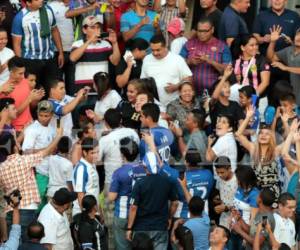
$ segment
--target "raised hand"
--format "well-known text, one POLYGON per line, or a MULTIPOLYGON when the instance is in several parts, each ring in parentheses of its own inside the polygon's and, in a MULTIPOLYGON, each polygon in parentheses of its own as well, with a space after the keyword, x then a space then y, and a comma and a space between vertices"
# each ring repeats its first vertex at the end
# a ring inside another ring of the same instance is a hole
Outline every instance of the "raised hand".
POLYGON ((281 30, 282 32, 282 27, 278 25, 277 26, 275 25, 274 24, 272 28, 270 28, 271 37, 270 35, 270 40, 271 42, 275 42, 280 38, 281 30))

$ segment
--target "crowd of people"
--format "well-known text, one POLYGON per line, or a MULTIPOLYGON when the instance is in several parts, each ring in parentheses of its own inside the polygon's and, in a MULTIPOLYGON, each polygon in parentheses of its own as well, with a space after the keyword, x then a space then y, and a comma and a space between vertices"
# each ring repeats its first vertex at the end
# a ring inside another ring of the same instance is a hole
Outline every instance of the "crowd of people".
POLYGON ((300 157, 300 15, 286 8, 288 0, 270 0, 269 8, 258 13, 250 28, 243 17, 250 9, 250 0, 231 0, 223 11, 217 8, 218 0, 201 0, 195 27, 188 27, 190 12, 184 0, 47 0, 1 0, 0 5, 0 250, 88 250, 165 250, 169 249, 200 250, 259 250, 300 249, 300 190, 299 179, 300 157))

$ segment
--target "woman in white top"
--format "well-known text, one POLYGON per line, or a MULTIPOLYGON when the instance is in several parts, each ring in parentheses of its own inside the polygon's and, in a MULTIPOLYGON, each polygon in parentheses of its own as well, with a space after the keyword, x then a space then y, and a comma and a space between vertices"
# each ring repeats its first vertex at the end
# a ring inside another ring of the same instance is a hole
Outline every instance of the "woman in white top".
POLYGON ((98 96, 98 99, 95 105, 94 111, 90 110, 86 111, 88 118, 93 119, 95 123, 99 123, 100 125, 100 129, 102 129, 104 124, 103 119, 105 113, 108 109, 112 108, 116 108, 121 100, 122 100, 120 96, 117 92, 117 91, 112 89, 109 81, 109 77, 108 73, 104 72, 99 72, 94 75, 93 80, 94 78, 94 88, 97 92, 98 96))

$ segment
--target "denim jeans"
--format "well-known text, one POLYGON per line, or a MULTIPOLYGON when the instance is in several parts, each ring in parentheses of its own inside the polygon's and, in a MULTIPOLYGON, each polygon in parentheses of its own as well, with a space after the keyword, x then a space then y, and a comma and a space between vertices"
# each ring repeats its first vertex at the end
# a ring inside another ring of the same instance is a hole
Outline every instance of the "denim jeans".
MULTIPOLYGON (((20 216, 21 234, 21 241, 24 242, 28 239, 26 231, 29 224, 37 218, 37 215, 36 210, 30 209, 20 209, 20 216)), ((7 213, 6 222, 7 220, 8 230, 9 230, 8 233, 11 229, 12 221, 12 211, 11 211, 7 213)))
POLYGON ((169 236, 168 235, 168 231, 134 231, 134 234, 141 233, 147 234, 152 241, 153 242, 154 250, 166 250, 168 247, 168 240, 169 236))
POLYGON ((115 245, 115 249, 118 250, 130 250, 131 248, 130 242, 126 239, 126 235, 127 221, 129 220, 125 219, 116 217, 114 217, 113 221, 113 225, 112 230, 113 228, 113 233, 115 245))

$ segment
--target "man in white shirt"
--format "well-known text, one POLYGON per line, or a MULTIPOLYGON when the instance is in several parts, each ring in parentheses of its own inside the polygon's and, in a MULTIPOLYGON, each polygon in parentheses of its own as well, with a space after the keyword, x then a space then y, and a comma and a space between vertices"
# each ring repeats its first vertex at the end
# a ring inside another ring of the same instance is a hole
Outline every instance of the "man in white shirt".
POLYGON ((9 78, 9 72, 7 62, 8 64, 9 59, 10 59, 14 56, 14 52, 10 49, 6 47, 8 42, 8 38, 6 29, 0 28, 0 85, 4 84, 9 78))
MULTIPOLYGON (((49 146, 55 137, 56 131, 54 128, 49 125, 53 115, 53 106, 50 101, 44 100, 38 103, 37 114, 38 118, 39 119, 35 121, 26 128, 24 132, 24 140, 22 146, 22 150, 27 154, 35 153, 49 146)), ((39 211, 47 202, 46 195, 46 191, 49 179, 49 167, 48 163, 49 157, 46 157, 36 168, 36 179, 40 195, 41 201, 39 207, 39 211)))
POLYGON ((82 211, 82 201, 83 197, 87 194, 93 195, 96 199, 99 206, 99 195, 100 191, 99 182, 99 178, 95 163, 98 161, 99 156, 99 152, 98 141, 92 138, 84 138, 81 144, 82 152, 82 157, 76 165, 73 171, 73 178, 72 182, 74 191, 77 193, 77 199, 74 203, 72 214, 74 216, 82 211))
POLYGON ((283 193, 279 196, 278 201, 279 206, 278 213, 274 213, 275 224, 274 235, 275 238, 278 243, 284 243, 288 245, 291 249, 295 250, 296 248, 295 236, 296 232, 295 229, 295 225, 291 218, 293 218, 295 212, 296 206, 296 201, 294 197, 294 196, 289 193, 285 192, 287 193, 283 193))
POLYGON ((45 236, 41 239, 41 243, 48 249, 55 250, 74 250, 73 241, 71 235, 70 227, 66 211, 70 208, 71 204, 77 197, 76 193, 68 191, 66 188, 62 188, 56 191, 52 199, 42 210, 37 220, 42 223, 44 227, 45 232, 45 236))
POLYGON ((153 77, 155 79, 158 92, 161 104, 165 106, 171 101, 178 97, 178 89, 182 81, 187 80, 191 81, 192 73, 185 61, 182 57, 173 53, 168 51, 166 44, 165 38, 161 35, 156 35, 151 38, 150 43, 152 54, 146 56, 143 62, 142 70, 141 74, 141 78, 153 77))

